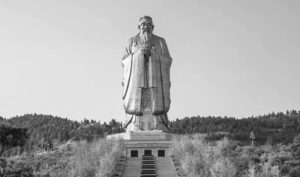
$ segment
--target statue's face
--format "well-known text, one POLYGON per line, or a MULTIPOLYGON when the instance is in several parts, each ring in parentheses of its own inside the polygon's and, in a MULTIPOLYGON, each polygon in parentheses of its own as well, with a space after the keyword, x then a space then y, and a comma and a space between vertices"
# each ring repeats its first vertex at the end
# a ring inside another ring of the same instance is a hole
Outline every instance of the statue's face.
POLYGON ((144 18, 144 19, 141 20, 139 24, 139 28, 141 33, 144 34, 145 32, 152 33, 154 26, 152 22, 152 20, 144 18))

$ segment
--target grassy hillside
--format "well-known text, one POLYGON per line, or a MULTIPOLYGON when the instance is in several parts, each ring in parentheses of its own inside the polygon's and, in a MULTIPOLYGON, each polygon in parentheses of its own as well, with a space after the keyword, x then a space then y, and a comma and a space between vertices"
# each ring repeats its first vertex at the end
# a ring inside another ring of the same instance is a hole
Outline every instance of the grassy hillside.
POLYGON ((113 173, 115 169, 115 165, 121 156, 122 154, 122 142, 112 141, 108 141, 104 139, 100 139, 97 141, 89 143, 85 141, 71 143, 62 145, 58 150, 52 151, 45 151, 28 155, 24 154, 20 156, 15 156, 8 158, 0 158, 0 176, 24 176, 51 177, 106 177, 113 173))
POLYGON ((239 146, 233 141, 229 140, 226 138, 222 140, 213 142, 207 142, 204 136, 192 135, 194 136, 182 136, 173 142, 172 150, 172 154, 179 163, 183 171, 189 177, 300 177, 300 136, 296 137, 293 143, 287 146, 283 145, 278 145, 274 146, 268 145, 250 147, 252 146, 239 146))

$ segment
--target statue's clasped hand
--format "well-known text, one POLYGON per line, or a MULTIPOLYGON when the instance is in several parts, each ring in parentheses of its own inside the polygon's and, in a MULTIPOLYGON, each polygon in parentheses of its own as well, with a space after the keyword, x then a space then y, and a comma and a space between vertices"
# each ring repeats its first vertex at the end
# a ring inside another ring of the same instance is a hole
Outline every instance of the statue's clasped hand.
POLYGON ((141 50, 143 54, 149 57, 150 55, 151 57, 151 50, 153 46, 153 44, 151 45, 144 45, 141 50))

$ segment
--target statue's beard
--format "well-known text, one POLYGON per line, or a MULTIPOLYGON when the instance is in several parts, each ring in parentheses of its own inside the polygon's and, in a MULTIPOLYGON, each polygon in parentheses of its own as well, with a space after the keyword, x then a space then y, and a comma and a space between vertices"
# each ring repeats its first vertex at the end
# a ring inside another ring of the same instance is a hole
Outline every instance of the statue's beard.
POLYGON ((144 29, 146 30, 144 30, 140 33, 141 41, 144 43, 149 43, 152 36, 152 31, 150 30, 144 29))

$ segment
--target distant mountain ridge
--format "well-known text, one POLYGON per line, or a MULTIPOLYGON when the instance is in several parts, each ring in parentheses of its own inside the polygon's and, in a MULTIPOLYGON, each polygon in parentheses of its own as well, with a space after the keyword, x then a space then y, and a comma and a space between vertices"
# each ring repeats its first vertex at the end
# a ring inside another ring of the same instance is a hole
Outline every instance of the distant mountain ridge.
POLYGON ((242 142, 249 142, 250 140, 249 134, 253 131, 255 135, 255 142, 261 144, 278 144, 276 143, 288 144, 292 142, 295 136, 300 133, 300 111, 292 110, 290 111, 286 111, 286 113, 281 112, 277 113, 270 113, 266 115, 245 118, 241 119, 237 119, 233 117, 216 117, 212 116, 204 117, 199 116, 187 117, 170 122, 170 128, 174 130, 175 132, 183 134, 205 133, 208 135, 208 139, 219 139, 226 136, 234 140, 238 140, 242 142), (227 134, 225 135, 218 132, 227 132, 227 134))
MULTIPOLYGON (((266 115, 246 118, 242 119, 237 119, 233 117, 218 117, 212 116, 204 117, 198 116, 186 117, 182 119, 177 119, 170 122, 170 129, 174 132, 183 134, 206 133, 208 140, 220 139, 225 136, 227 136, 232 139, 246 142, 250 141, 249 134, 252 130, 255 135, 255 141, 260 144, 268 143, 271 144, 281 143, 286 144, 291 143, 295 136, 300 133, 300 111, 291 110, 284 113, 271 113, 266 115)), ((112 119, 109 123, 84 119, 83 121, 79 122, 56 116, 39 114, 26 114, 22 116, 17 116, 7 119, 0 117, 0 125, 11 126, 15 127, 26 128, 29 135, 29 138, 26 146, 29 150, 34 146, 43 147, 45 143, 47 148, 52 148, 55 144, 65 142, 69 140, 86 140, 91 141, 100 137, 103 137, 108 134, 121 132, 125 130, 122 127, 122 123, 112 119)))

